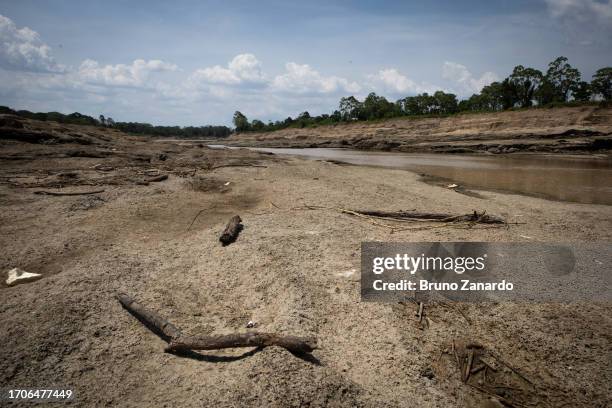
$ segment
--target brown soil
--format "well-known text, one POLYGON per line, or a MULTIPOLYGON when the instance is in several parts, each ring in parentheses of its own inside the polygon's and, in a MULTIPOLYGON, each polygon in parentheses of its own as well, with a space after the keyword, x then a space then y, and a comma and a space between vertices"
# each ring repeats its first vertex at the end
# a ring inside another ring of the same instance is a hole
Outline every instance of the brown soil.
POLYGON ((0 144, 0 272, 16 267, 45 275, 39 282, 0 288, 0 387, 69 387, 76 390, 76 406, 331 406, 400 407, 495 406, 489 396, 463 383, 450 348, 454 340, 475 341, 494 351, 534 383, 536 389, 517 380, 509 369, 498 368, 497 379, 512 379, 513 388, 499 389, 496 398, 539 406, 605 407, 611 405, 612 307, 608 304, 483 304, 425 305, 429 328, 417 322, 414 304, 379 304, 359 302, 360 242, 365 241, 609 241, 612 237, 612 211, 609 206, 564 203, 483 191, 472 197, 419 181, 418 175, 404 171, 279 158, 244 150, 217 150, 174 143, 160 144, 109 130, 19 120, 23 127, 5 126, 0 144), (126 312, 113 297, 118 291, 128 293, 190 334, 221 334, 245 331, 249 319, 259 323, 256 330, 317 337, 320 347, 307 359, 276 347, 205 352, 186 358, 162 352, 165 343, 126 312), (330 210, 308 210, 304 205, 459 213, 481 210, 523 223, 505 228, 438 228, 394 233, 363 220, 330 210), (217 239, 230 217, 239 213, 245 226, 236 242, 224 248, 217 239), (35 191, 87 191, 105 189, 96 195, 70 196, 37 195, 35 191), (169 179, 144 185, 146 179, 158 174, 169 174, 169 179), (6 135, 21 131, 39 135, 11 138, 6 135))
POLYGON ((465 114, 440 118, 403 118, 374 122, 361 122, 301 129, 291 128, 265 133, 243 133, 232 136, 229 140, 230 144, 246 146, 287 147, 349 147, 358 149, 411 152, 470 153, 557 152, 571 153, 612 150, 612 109, 593 106, 550 109, 536 109, 493 113, 465 114))

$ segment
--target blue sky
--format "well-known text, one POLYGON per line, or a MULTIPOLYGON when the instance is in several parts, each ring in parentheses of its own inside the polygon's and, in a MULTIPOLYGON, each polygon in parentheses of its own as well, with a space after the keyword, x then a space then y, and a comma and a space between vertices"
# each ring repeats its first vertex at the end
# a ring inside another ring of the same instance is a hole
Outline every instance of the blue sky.
POLYGON ((240 110, 250 118, 277 120, 305 111, 315 114, 334 110, 340 97, 353 94, 362 97, 373 91, 392 99, 443 88, 464 97, 478 91, 483 85, 507 76, 515 65, 521 64, 544 70, 548 62, 560 55, 566 55, 588 81, 597 68, 612 65, 612 0, 452 1, 350 1, 330 2, 246 1, 222 2, 186 1, 108 1, 104 2, 0 0, 0 104, 36 111, 79 112, 92 115, 104 114, 116 120, 185 125, 230 124, 233 111, 240 110))

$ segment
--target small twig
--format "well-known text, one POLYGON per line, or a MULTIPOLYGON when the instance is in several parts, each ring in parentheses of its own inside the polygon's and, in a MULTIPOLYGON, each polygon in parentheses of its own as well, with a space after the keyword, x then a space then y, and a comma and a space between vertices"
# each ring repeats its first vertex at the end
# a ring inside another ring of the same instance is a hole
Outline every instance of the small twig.
POLYGON ((515 373, 518 376, 535 388, 535 384, 521 373, 520 371, 512 366, 508 363, 503 360, 498 356, 495 354, 491 353, 491 354, 495 359, 515 373))
POLYGON ((39 190, 41 191, 35 191, 34 194, 48 195, 55 196, 67 196, 86 195, 102 193, 106 190, 102 189, 100 190, 89 191, 83 192, 58 192, 39 190))
POLYGON ((461 371, 461 366, 459 357, 456 349, 455 342, 454 338, 453 337, 452 344, 452 351, 455 358, 456 363, 459 370, 461 371))
POLYGON ((214 166, 210 168, 212 170, 225 167, 255 167, 266 168, 268 167, 264 165, 250 164, 246 163, 248 164, 226 164, 214 166))
POLYGON ((474 357, 474 353, 473 349, 469 349, 468 353, 468 357, 463 379, 466 383, 469 379, 470 375, 474 357))
POLYGON ((420 321, 421 323, 423 316, 424 303, 419 301, 419 306, 417 315, 419 323, 420 321))
POLYGON ((463 318, 467 321, 467 323, 471 325, 472 324, 471 320, 459 307, 449 303, 443 302, 440 303, 440 304, 445 307, 449 308, 456 311, 461 314, 463 318))
POLYGON ((489 391, 477 385, 471 384, 472 383, 468 383, 466 384, 477 390, 481 392, 494 397, 498 399, 502 403, 511 407, 525 407, 524 405, 513 402, 505 398, 504 398, 497 394, 489 391))
POLYGON ((481 362, 490 369, 494 372, 497 372, 497 368, 495 367, 485 359, 481 357, 480 359, 480 363, 481 362))
POLYGON ((487 366, 483 364, 481 365, 480 365, 471 369, 470 374, 475 374, 484 369, 487 367, 487 366))
POLYGON ((189 226, 186 232, 189 232, 190 229, 200 214, 205 211, 211 209, 215 207, 214 204, 213 206, 206 208, 200 210, 195 216, 189 226))

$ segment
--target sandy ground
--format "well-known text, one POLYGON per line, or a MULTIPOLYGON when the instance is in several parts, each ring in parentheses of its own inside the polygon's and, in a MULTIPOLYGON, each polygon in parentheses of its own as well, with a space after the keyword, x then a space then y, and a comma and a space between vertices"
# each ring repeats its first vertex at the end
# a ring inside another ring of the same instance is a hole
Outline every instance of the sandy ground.
MULTIPOLYGON (((222 150, 166 144, 162 146, 122 135, 102 135, 91 129, 92 144, 78 147, 86 152, 75 157, 73 143, 51 145, 2 141, 0 200, 0 271, 15 267, 45 275, 40 281, 13 287, 0 286, 0 387, 69 387, 77 390, 76 406, 355 406, 482 407, 501 406, 487 395, 463 383, 450 350, 454 341, 475 341, 496 352, 536 385, 499 390, 497 400, 521 401, 524 406, 606 407, 612 405, 612 306, 608 304, 458 304, 452 308, 427 304, 428 328, 415 319, 415 305, 362 303, 359 296, 360 242, 368 241, 610 241, 612 237, 612 209, 608 206, 563 203, 527 197, 480 191, 481 199, 422 182, 411 172, 276 157, 242 150, 222 150), (203 352, 192 358, 163 353, 164 343, 124 310, 113 296, 121 290, 192 334, 221 334, 245 331, 249 319, 259 323, 256 330, 317 337, 320 346, 310 358, 299 357, 277 347, 203 352), (387 229, 333 210, 307 210, 304 205, 353 208, 406 209, 460 213, 481 210, 523 223, 505 228, 481 229, 438 228, 390 233, 387 229), (230 216, 240 214, 245 227, 235 244, 223 248, 217 238, 230 216), (39 190, 56 191, 106 190, 96 195, 59 197, 33 194, 39 190), (157 171, 170 176, 163 182, 141 183, 157 171), (92 167, 99 163, 114 168, 103 172, 92 167)), ((512 377, 510 370, 498 367, 498 377, 512 377)), ((78 133, 86 130, 64 127, 78 133)))
POLYGON ((488 113, 467 113, 446 117, 416 118, 400 118, 378 121, 349 123, 311 128, 289 128, 273 132, 249 132, 232 135, 226 143, 243 146, 298 147, 350 147, 355 149, 412 152, 508 154, 518 152, 586 153, 596 151, 609 151, 612 147, 612 109, 595 106, 584 106, 549 109, 537 109, 488 113))

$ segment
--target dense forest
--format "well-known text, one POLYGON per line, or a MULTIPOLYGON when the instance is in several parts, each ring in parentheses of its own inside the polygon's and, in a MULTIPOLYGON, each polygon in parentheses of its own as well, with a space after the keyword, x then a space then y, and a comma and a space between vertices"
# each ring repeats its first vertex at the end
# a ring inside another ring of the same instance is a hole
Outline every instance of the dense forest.
POLYGON ((528 108, 534 106, 549 107, 598 101, 612 101, 612 67, 601 68, 594 74, 591 83, 582 80, 579 70, 571 66, 566 57, 560 57, 549 63, 545 73, 537 69, 517 65, 510 75, 502 81, 492 83, 484 87, 479 94, 473 94, 470 98, 459 101, 455 94, 438 91, 431 95, 427 93, 402 98, 393 103, 382 96, 370 93, 362 102, 353 96, 340 98, 339 108, 332 113, 313 117, 307 112, 303 112, 296 118, 289 117, 283 121, 265 123, 256 119, 249 121, 245 115, 238 111, 234 113, 233 121, 236 131, 272 131, 289 127, 306 127, 362 120, 375 120, 402 116, 447 115, 463 112, 477 112, 498 111, 519 108, 528 108))
POLYGON ((148 123, 128 122, 116 122, 111 118, 106 118, 101 114, 98 119, 76 112, 68 115, 57 112, 35 113, 25 110, 16 111, 5 106, 0 106, 0 114, 11 114, 30 119, 45 121, 55 121, 60 123, 112 127, 128 133, 164 137, 191 138, 221 138, 229 136, 231 132, 230 128, 226 126, 200 126, 196 127, 164 126, 154 126, 148 123))

